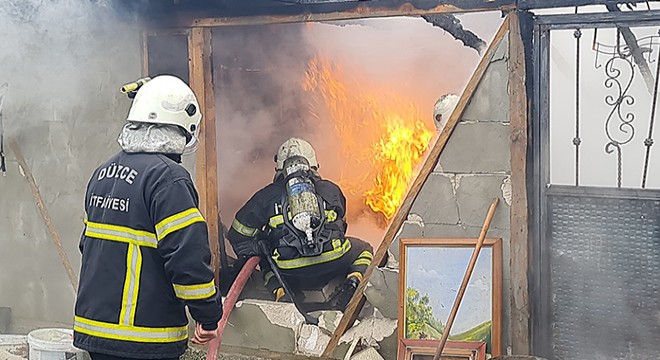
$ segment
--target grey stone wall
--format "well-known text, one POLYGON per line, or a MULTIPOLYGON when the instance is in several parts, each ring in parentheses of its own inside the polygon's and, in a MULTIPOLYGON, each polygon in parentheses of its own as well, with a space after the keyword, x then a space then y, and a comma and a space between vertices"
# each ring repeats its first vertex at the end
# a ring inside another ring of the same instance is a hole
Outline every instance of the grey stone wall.
POLYGON ((510 326, 509 322, 510 305, 508 299, 510 295, 509 284, 510 192, 509 107, 507 62, 508 58, 508 41, 506 36, 496 50, 482 79, 443 151, 433 171, 419 193, 405 222, 389 250, 398 261, 399 254, 399 238, 478 238, 491 200, 497 196, 501 200, 489 230, 488 237, 501 237, 503 241, 503 316, 502 331, 504 352, 510 341, 510 326))
POLYGON ((116 140, 131 101, 117 91, 121 85, 141 75, 141 51, 139 29, 133 28, 90 2, 62 1, 31 8, 27 0, 24 7, 9 8, 0 6, 0 43, 4 44, 0 56, 0 83, 9 82, 9 88, 4 104, 3 116, 5 139, 15 138, 26 160, 28 169, 21 168, 6 142, 7 168, 6 176, 0 176, 0 306, 12 308, 12 332, 23 333, 40 326, 71 326, 75 295, 24 174, 29 169, 33 175, 47 209, 77 275, 80 267, 80 255, 77 247, 83 225, 83 198, 89 176, 96 167, 119 149, 116 140))

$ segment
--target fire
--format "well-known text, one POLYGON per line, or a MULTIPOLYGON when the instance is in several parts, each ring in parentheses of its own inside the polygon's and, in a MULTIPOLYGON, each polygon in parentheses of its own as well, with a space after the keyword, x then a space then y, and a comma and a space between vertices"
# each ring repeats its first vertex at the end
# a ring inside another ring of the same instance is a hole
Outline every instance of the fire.
POLYGON ((304 90, 313 94, 312 111, 318 118, 330 118, 339 142, 336 146, 347 161, 342 164, 340 186, 352 194, 360 197, 363 204, 375 212, 380 213, 388 220, 392 218, 402 201, 413 178, 414 172, 424 155, 434 134, 432 123, 423 121, 416 105, 411 101, 381 88, 373 88, 362 82, 348 78, 341 68, 318 58, 310 60, 303 84, 304 90))
POLYGON ((372 210, 383 213, 387 219, 391 218, 402 201, 413 175, 414 170, 428 146, 433 133, 425 127, 421 121, 415 121, 411 124, 396 114, 391 117, 386 118, 386 132, 382 134, 379 142, 372 145, 375 153, 375 164, 380 169, 374 181, 374 186, 365 193, 366 203, 372 210))

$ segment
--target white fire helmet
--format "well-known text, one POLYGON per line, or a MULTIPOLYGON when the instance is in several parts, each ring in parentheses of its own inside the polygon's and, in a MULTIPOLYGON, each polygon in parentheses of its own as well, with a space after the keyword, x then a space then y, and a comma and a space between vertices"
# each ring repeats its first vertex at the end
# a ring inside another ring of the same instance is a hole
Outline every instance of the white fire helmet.
POLYGON ((457 105, 458 101, 461 98, 457 95, 453 94, 445 94, 440 97, 436 102, 434 106, 434 122, 436 126, 437 130, 442 130, 457 105))
POLYGON ((318 169, 319 165, 317 161, 314 149, 310 143, 302 139, 293 137, 287 140, 280 146, 275 158, 276 164, 276 170, 282 170, 284 166, 284 162, 289 158, 295 156, 302 156, 307 160, 312 168, 318 169))
POLYGON ((175 125, 181 127, 190 137, 186 145, 185 153, 195 152, 198 142, 199 126, 202 116, 196 96, 187 84, 177 77, 168 75, 162 75, 154 78, 146 83, 137 91, 126 121, 135 122, 141 122, 154 124, 175 125))

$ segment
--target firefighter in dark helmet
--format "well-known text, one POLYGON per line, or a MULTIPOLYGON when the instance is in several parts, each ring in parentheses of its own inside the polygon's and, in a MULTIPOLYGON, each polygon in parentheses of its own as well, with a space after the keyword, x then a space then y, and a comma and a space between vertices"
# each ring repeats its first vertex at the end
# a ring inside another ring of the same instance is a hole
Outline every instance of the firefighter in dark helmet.
MULTIPOLYGON (((279 270, 285 283, 296 289, 321 288, 337 276, 345 276, 345 281, 336 294, 334 307, 344 310, 359 284, 367 267, 371 264, 373 253, 371 245, 359 239, 346 237, 346 200, 340 188, 332 182, 321 178, 317 171, 319 167, 313 147, 303 139, 291 138, 281 145, 275 158, 276 172, 273 182, 256 193, 237 213, 227 236, 235 252, 240 256, 262 255, 257 241, 266 241, 271 256, 279 270)), ((261 262, 266 287, 278 301, 283 296, 284 291, 267 262, 261 262)))
POLYGON ((198 196, 189 173, 181 164, 181 155, 195 149, 201 116, 198 103, 191 89, 181 80, 172 76, 158 76, 137 89, 132 106, 118 140, 122 150, 95 170, 88 185, 85 200, 85 227, 80 243, 82 258, 79 288, 75 307, 74 345, 90 352, 92 359, 178 359, 187 347, 188 333, 186 307, 197 324, 192 342, 203 344, 215 337, 218 322, 222 314, 222 306, 214 282, 206 223, 198 208, 198 196))

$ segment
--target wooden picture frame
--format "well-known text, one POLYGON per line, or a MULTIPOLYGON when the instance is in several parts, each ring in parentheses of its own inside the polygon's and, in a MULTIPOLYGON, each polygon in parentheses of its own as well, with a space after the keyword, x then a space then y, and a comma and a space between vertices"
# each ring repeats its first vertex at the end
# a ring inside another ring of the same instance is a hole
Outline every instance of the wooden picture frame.
MULTIPOLYGON (((421 257, 419 248, 438 249, 437 254, 447 256, 445 251, 439 251, 443 249, 465 249, 457 252, 456 256, 447 257, 455 260, 458 264, 462 264, 464 258, 465 266, 455 266, 452 272, 442 270, 442 263, 434 264, 430 270, 435 273, 446 274, 451 273, 451 291, 453 295, 445 298, 442 302, 443 311, 449 313, 455 299, 456 293, 465 274, 470 257, 477 242, 477 238, 427 238, 425 239, 400 239, 400 250, 398 332, 398 339, 408 341, 406 334, 407 327, 406 318, 406 308, 408 287, 407 280, 410 249, 416 249, 412 256, 421 257)), ((471 292, 472 284, 477 280, 489 281, 485 278, 477 279, 479 273, 478 269, 481 262, 482 271, 490 271, 491 275, 490 284, 491 303, 490 320, 490 355, 495 356, 501 355, 502 327, 502 238, 486 238, 484 242, 475 270, 472 276, 452 330, 452 335, 463 318, 461 314, 467 299, 471 292), (491 268, 483 268, 486 264, 483 259, 489 251, 491 268)), ((415 259, 416 271, 428 271, 423 268, 423 261, 415 259)), ((438 289, 438 285, 428 286, 429 291, 438 289)), ((444 323, 448 318, 438 319, 434 316, 439 321, 444 323)), ((435 299, 431 299, 428 305, 432 308, 432 304, 435 299)), ((424 296, 428 299, 428 295, 424 296)))
MULTIPOLYGON (((447 341, 440 358, 442 360, 486 360, 486 342, 460 341, 447 341)), ((397 360, 417 360, 419 356, 428 357, 432 358, 439 344, 439 340, 399 339, 397 360)))

